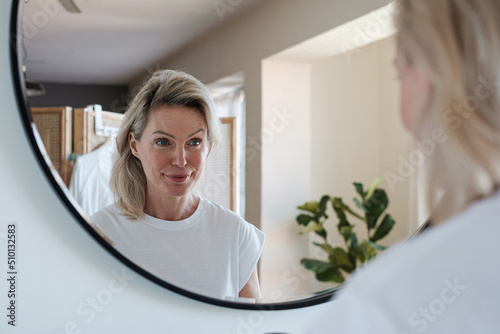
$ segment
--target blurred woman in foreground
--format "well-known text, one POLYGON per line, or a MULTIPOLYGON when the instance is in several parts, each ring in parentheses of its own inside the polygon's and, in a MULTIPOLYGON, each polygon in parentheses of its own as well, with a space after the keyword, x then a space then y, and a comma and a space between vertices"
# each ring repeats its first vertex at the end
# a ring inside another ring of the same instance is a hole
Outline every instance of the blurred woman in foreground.
POLYGON ((312 324, 310 333, 500 333, 500 327, 500 253, 497 248, 500 224, 500 0, 397 0, 396 20, 398 49, 394 62, 401 82, 401 117, 406 128, 421 142, 432 139, 436 144, 435 151, 426 157, 426 171, 429 207, 431 211, 432 227, 417 238, 388 251, 372 263, 359 271, 332 302, 327 313, 312 324))

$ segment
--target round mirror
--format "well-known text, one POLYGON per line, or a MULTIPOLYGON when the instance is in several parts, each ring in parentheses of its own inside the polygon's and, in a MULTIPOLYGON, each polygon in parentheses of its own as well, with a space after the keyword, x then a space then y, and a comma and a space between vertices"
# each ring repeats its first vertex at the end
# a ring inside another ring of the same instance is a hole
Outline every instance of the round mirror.
MULTIPOLYGON (((49 180, 85 230, 125 264, 160 285, 189 297, 222 306, 249 309, 285 309, 308 306, 329 300, 339 286, 333 282, 323 282, 301 264, 303 258, 324 258, 316 235, 300 234, 303 229, 295 219, 302 212, 296 208, 306 202, 317 201, 325 194, 350 202, 356 193, 352 182, 368 184, 380 175, 385 176, 384 186, 391 203, 388 209, 396 221, 393 231, 382 244, 386 246, 408 237, 426 217, 417 205, 417 198, 409 198, 410 188, 419 187, 417 173, 405 169, 410 150, 410 139, 395 120, 398 106, 397 88, 390 62, 394 49, 391 10, 384 1, 345 8, 344 12, 317 0, 309 3, 282 1, 165 1, 29 0, 14 5, 12 35, 15 42, 14 66, 19 72, 17 86, 23 116, 36 152, 49 180), (265 233, 266 239, 258 267, 262 299, 253 300, 215 296, 160 276, 129 254, 116 250, 113 239, 93 226, 88 217, 110 201, 103 186, 108 184, 111 163, 113 140, 127 104, 142 84, 156 69, 181 69, 197 77, 209 87, 220 110, 224 136, 222 148, 211 153, 202 180, 196 190, 200 195, 233 211, 265 233), (108 160, 96 169, 85 162, 104 152, 108 160), (98 191, 86 189, 90 183, 100 187, 98 191), (81 197, 84 192, 93 194, 90 199, 81 197)), ((330 217, 328 240, 335 244, 344 242, 336 232, 334 217, 330 217)), ((329 216, 336 216, 330 207, 329 216)))

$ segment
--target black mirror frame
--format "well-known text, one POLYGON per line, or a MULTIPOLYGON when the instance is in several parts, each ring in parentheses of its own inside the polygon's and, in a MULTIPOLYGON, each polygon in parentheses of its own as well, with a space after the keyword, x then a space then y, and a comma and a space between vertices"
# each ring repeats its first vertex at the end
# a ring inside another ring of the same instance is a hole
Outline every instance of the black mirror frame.
POLYGON ((12 0, 12 4, 10 20, 10 36, 9 40, 10 48, 10 58, 13 81, 18 107, 26 135, 30 143, 36 159, 45 176, 63 204, 83 229, 95 240, 118 260, 132 270, 138 274, 166 289, 192 299, 214 305, 229 308, 247 310, 269 311, 294 309, 307 307, 323 303, 329 301, 337 290, 332 290, 325 293, 302 299, 277 303, 268 303, 254 304, 228 301, 205 296, 190 291, 171 284, 153 275, 125 257, 108 243, 100 234, 95 231, 82 215, 81 213, 68 198, 68 194, 64 187, 53 174, 46 162, 43 154, 39 147, 32 129, 32 120, 27 98, 25 87, 26 82, 22 69, 22 63, 19 52, 22 38, 20 22, 21 22, 21 13, 20 8, 22 0, 12 0))

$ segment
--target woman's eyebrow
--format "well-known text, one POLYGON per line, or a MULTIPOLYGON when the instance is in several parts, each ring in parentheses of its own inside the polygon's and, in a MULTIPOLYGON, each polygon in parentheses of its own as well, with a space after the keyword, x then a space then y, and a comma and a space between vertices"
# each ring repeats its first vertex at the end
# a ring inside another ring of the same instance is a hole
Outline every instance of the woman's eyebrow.
POLYGON ((200 132, 202 132, 206 129, 203 128, 201 128, 199 129, 188 136, 189 137, 190 137, 200 132))
MULTIPOLYGON (((157 130, 152 133, 154 134, 161 134, 172 138, 175 139, 175 136, 166 132, 165 132, 161 130, 157 130)), ((190 137, 200 132, 202 132, 206 130, 203 128, 201 128, 190 134, 187 136, 190 137)))
POLYGON ((161 134, 172 138, 175 139, 175 136, 168 133, 160 130, 157 130, 152 133, 154 134, 161 134))

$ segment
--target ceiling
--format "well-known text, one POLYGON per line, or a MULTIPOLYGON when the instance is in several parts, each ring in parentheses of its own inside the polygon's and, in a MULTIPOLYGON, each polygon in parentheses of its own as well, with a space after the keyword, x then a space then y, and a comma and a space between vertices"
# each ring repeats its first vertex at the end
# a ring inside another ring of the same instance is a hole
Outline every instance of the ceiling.
POLYGON ((24 38, 24 61, 29 79, 45 82, 91 84, 126 85, 137 75, 154 67, 157 62, 226 23, 256 5, 263 0, 73 0, 82 13, 71 13, 64 9, 58 0, 29 0, 23 4, 22 23, 24 38))
POLYGON ((367 45, 386 38, 395 34, 396 30, 392 18, 396 9, 395 3, 392 2, 387 5, 334 28, 282 51, 270 57, 269 59, 299 62, 309 62, 316 60, 335 56, 342 53, 349 64, 352 57, 359 53, 361 48, 367 45))

